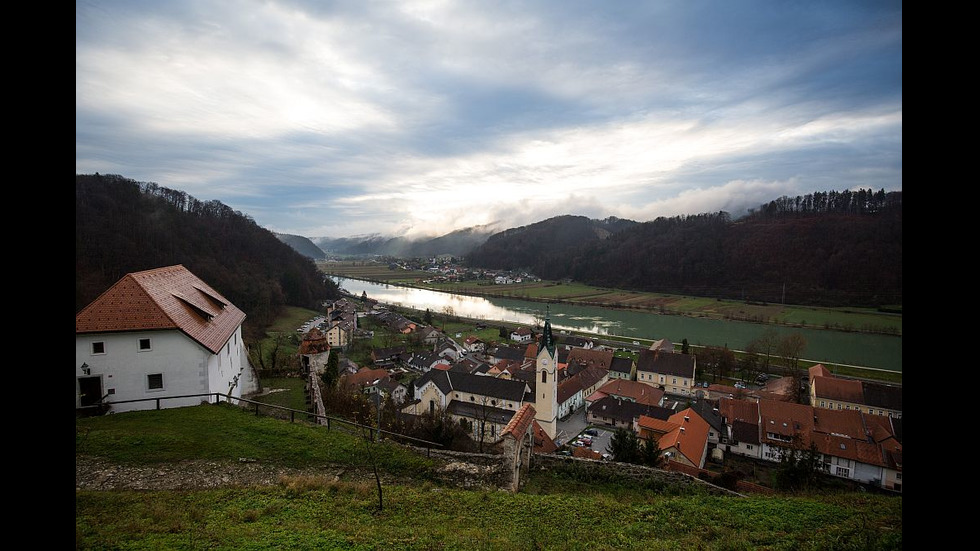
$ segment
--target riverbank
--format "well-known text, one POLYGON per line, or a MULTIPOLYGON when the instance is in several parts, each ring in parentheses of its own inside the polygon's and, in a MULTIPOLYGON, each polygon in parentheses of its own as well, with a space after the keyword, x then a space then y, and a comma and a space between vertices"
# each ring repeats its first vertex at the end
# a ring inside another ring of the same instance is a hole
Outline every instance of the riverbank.
POLYGON ((494 285, 485 281, 435 282, 431 273, 390 268, 365 262, 318 263, 320 270, 329 275, 366 281, 384 285, 395 285, 465 296, 499 299, 511 299, 544 304, 564 304, 572 306, 593 307, 638 313, 688 317, 724 321, 733 321, 781 327, 898 336, 902 336, 902 314, 871 309, 843 308, 827 308, 663 294, 612 289, 559 281, 540 281, 494 285))

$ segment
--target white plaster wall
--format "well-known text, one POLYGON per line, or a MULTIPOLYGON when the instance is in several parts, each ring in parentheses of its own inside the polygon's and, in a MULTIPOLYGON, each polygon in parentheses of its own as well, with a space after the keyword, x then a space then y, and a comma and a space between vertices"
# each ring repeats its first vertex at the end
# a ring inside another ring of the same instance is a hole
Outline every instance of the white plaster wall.
MULTIPOLYGON (((80 366, 84 363, 88 364, 91 376, 98 376, 102 378, 103 395, 114 390, 105 400, 109 403, 126 400, 206 393, 210 391, 208 387, 208 360, 210 352, 182 333, 175 331, 145 331, 108 334, 76 335, 76 407, 80 406, 79 389, 77 379, 83 375, 80 366), (163 373, 163 389, 148 390, 148 374, 163 373), (98 341, 105 342, 105 354, 92 354, 92 343, 98 341), (150 338, 151 350, 139 351, 139 341, 143 338, 150 338)), ((156 408, 156 401, 112 405, 111 412, 120 412, 156 408)), ((161 408, 176 407, 199 404, 204 398, 186 398, 161 401, 161 408)))

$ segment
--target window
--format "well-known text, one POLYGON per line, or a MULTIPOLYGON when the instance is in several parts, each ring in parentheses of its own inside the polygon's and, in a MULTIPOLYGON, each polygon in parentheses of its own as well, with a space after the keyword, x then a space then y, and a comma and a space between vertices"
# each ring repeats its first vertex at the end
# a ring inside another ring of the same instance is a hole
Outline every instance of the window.
POLYGON ((677 384, 677 380, 676 377, 674 378, 672 378, 672 384, 676 385, 677 384))
POLYGON ((660 376, 660 383, 664 383, 664 376, 660 376))
POLYGON ((825 402, 826 401, 820 401, 820 407, 826 407, 825 402))
POLYGON ((161 390, 164 388, 163 381, 163 373, 158 373, 154 374, 148 374, 147 379, 148 390, 161 390))
POLYGON ((896 473, 896 480, 902 480, 902 473, 898 472, 900 473, 896 473))
POLYGON ((97 342, 92 342, 92 354, 105 354, 105 343, 101 341, 97 342))
POLYGON ((751 450, 753 449, 753 445, 749 444, 746 444, 746 448, 747 450, 751 450))
POLYGON ((146 351, 151 350, 151 340, 148 338, 140 338, 139 341, 139 351, 146 351))
POLYGON ((542 371, 542 375, 541 380, 542 383, 547 383, 547 373, 546 371, 542 371))
POLYGON ((845 478, 849 477, 850 472, 849 468, 842 467, 838 467, 837 470, 837 475, 845 478))

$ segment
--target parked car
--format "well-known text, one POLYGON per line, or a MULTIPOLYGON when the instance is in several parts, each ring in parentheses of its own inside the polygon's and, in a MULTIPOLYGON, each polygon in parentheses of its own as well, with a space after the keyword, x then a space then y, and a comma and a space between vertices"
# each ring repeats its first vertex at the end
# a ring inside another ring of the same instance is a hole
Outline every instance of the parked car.
POLYGON ((741 382, 742 381, 738 381, 734 383, 735 388, 741 389, 745 389, 746 387, 745 383, 741 382))
POLYGON ((589 428, 583 432, 587 435, 594 436, 598 436, 598 430, 593 428, 589 428))

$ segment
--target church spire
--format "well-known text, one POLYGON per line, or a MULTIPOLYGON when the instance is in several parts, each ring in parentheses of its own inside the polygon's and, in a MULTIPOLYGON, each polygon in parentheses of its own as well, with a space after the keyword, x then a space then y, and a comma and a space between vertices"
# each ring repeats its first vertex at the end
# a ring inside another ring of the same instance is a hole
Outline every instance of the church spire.
POLYGON ((549 354, 553 357, 555 356, 556 343, 553 334, 550 322, 550 306, 547 306, 545 322, 543 331, 542 344, 542 349, 547 349, 549 354))

